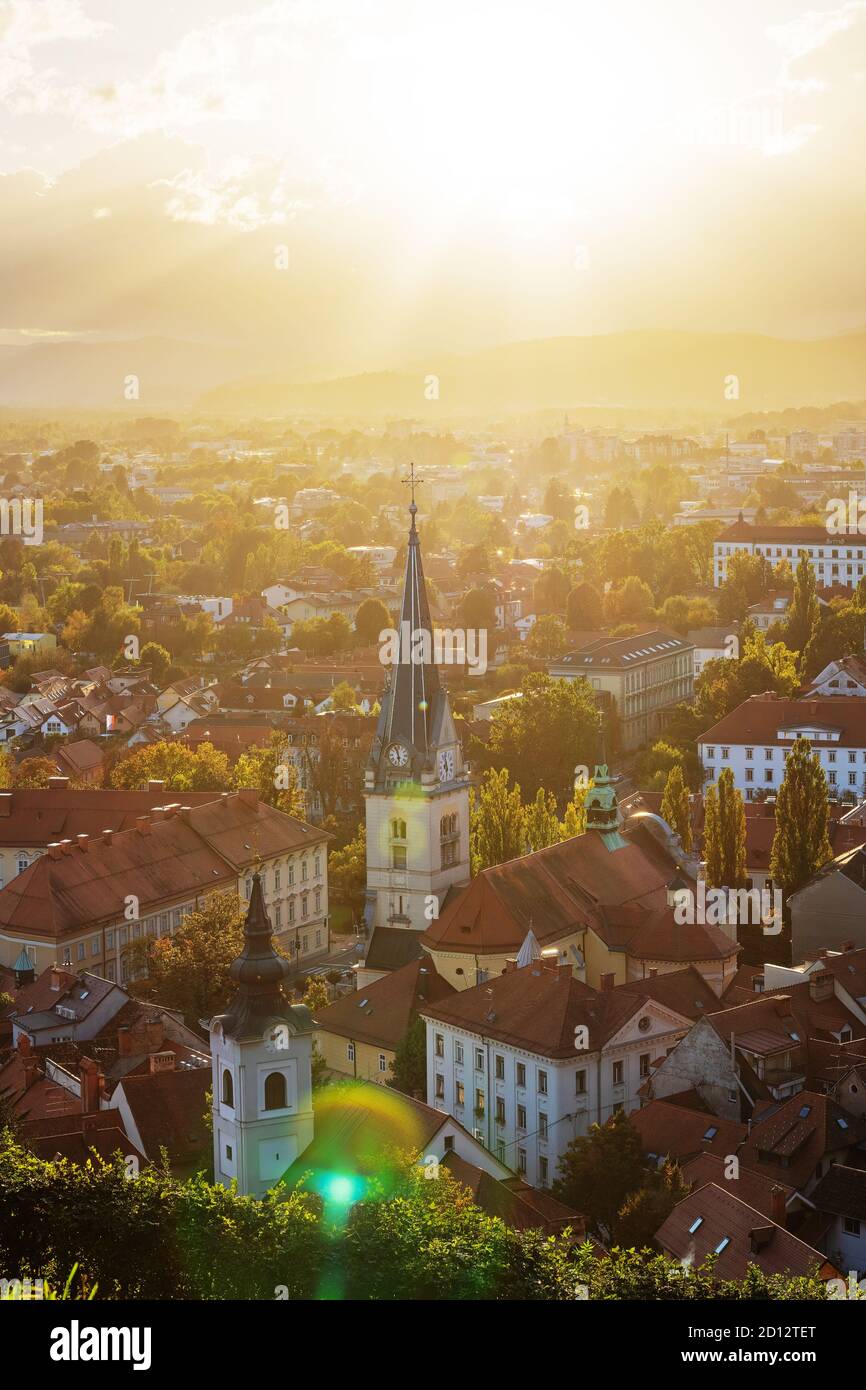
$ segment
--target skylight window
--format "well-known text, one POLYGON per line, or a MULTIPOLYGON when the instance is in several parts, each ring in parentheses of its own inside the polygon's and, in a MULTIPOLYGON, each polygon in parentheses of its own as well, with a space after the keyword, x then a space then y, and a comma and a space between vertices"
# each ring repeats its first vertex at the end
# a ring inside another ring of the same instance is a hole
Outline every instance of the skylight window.
POLYGON ((697 1217, 689 1228, 689 1233, 693 1234, 696 1232, 703 1222, 703 1217, 697 1217))
POLYGON ((730 1243, 730 1237, 725 1236, 715 1248, 714 1253, 721 1254, 730 1243))
POLYGON ((799 1111, 799 1118, 806 1118, 810 1115, 811 1111, 811 1106, 807 1105, 803 1105, 799 1111))
POLYGON ((712 1140, 718 1133, 718 1127, 710 1126, 705 1133, 703 1137, 706 1140, 712 1140))
POLYGON ((837 1120, 837 1124, 841 1129, 846 1130, 849 1128, 847 1121, 843 1118, 839 1117, 837 1120))

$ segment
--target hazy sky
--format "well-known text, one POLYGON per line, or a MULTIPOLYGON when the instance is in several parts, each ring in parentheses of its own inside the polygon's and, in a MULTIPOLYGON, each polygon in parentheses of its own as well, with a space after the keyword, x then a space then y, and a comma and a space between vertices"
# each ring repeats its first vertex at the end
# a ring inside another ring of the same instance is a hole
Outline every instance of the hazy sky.
POLYGON ((22 342, 45 332, 121 336, 158 333, 263 348, 275 372, 356 369, 421 360, 429 347, 457 350, 514 338, 646 327, 742 330, 806 337, 866 327, 864 152, 866 148, 866 0, 810 11, 791 0, 181 0, 0 0, 0 342, 22 342))

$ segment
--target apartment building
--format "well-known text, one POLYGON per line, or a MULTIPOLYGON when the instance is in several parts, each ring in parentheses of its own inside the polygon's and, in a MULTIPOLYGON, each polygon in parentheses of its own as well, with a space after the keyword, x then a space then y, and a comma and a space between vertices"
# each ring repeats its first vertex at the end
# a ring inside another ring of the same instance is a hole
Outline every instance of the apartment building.
POLYGON ((164 804, 138 816, 134 829, 85 833, 49 843, 45 852, 0 890, 0 964, 12 966, 25 950, 37 974, 51 964, 88 969, 108 980, 123 982, 130 978, 129 947, 144 938, 169 935, 214 892, 234 892, 249 901, 255 865, 259 865, 268 913, 278 942, 288 957, 302 966, 328 953, 327 833, 261 803, 254 790, 218 794, 200 805, 164 804))
POLYGON ((694 647, 691 641, 667 629, 651 628, 633 636, 622 638, 601 637, 590 640, 586 646, 570 652, 549 666, 549 674, 556 679, 586 679, 595 691, 613 698, 621 726, 622 744, 625 751, 639 747, 663 731, 667 713, 679 703, 690 700, 694 691, 694 647))
POLYGON ((638 1109, 640 1089, 656 1065, 688 1030, 691 1021, 639 991, 611 988, 598 992, 574 977, 571 967, 534 961, 522 967, 511 961, 505 974, 418 1010, 427 1025, 428 1104, 462 1122, 490 1151, 532 1185, 547 1188, 557 1176, 559 1161, 571 1141, 618 1112, 638 1109))
POLYGON ((720 587, 726 580, 731 556, 737 553, 763 556, 774 566, 785 560, 795 567, 802 552, 806 554, 813 568, 818 586, 844 585, 853 588, 866 573, 866 535, 834 535, 824 526, 784 526, 754 525, 739 519, 714 541, 714 587, 720 587))
POLYGON ((785 776, 785 761, 796 737, 808 738, 826 774, 830 798, 861 801, 866 795, 866 709, 860 701, 843 695, 800 700, 780 698, 770 692, 751 697, 698 738, 697 745, 705 776, 705 786, 716 780, 722 769, 730 767, 735 784, 748 801, 776 793, 785 776))

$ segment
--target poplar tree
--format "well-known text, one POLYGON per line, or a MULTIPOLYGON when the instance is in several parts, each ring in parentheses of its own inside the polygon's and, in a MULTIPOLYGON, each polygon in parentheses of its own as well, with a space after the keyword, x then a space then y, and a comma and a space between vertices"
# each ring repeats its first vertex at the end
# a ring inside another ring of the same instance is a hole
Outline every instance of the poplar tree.
POLYGON ((689 792, 684 782, 681 764, 677 762, 669 770, 662 799, 660 811, 661 816, 679 836, 684 849, 687 853, 691 851, 693 842, 691 821, 689 792))
POLYGON ((796 569, 794 583, 794 590, 785 630, 785 643, 790 650, 800 654, 800 664, 802 668, 806 648, 820 621, 820 610, 817 597, 815 572, 805 552, 800 557, 796 569))
POLYGON ((509 775, 506 768, 497 771, 492 769, 486 772, 477 795, 473 791, 470 814, 470 834, 471 866, 473 874, 523 855, 526 848, 526 817, 519 784, 509 787, 509 775))
POLYGON ((536 851, 559 842, 562 837, 560 823, 557 813, 556 796, 551 792, 546 792, 540 788, 534 800, 524 809, 524 820, 527 846, 530 851, 536 851))
POLYGON ((705 797, 704 846, 706 885, 712 888, 738 888, 746 886, 746 835, 745 812, 741 793, 735 788, 731 769, 727 768, 721 772, 718 783, 709 787, 705 797))
POLYGON ((828 832, 829 810, 826 778, 817 754, 812 752, 810 740, 798 736, 786 760, 785 776, 778 792, 776 807, 776 829, 771 856, 770 873, 776 885, 780 887, 786 899, 803 886, 832 855, 828 832))

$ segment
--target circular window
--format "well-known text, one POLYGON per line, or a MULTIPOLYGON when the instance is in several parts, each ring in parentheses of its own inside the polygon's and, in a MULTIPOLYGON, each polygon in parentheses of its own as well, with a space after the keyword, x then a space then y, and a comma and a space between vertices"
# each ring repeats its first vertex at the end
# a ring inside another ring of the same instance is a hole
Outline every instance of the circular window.
POLYGON ((638 1027, 640 1031, 644 1032, 648 1030, 651 1024, 651 1020, 648 1016, 644 1016, 639 1020, 638 1027))

